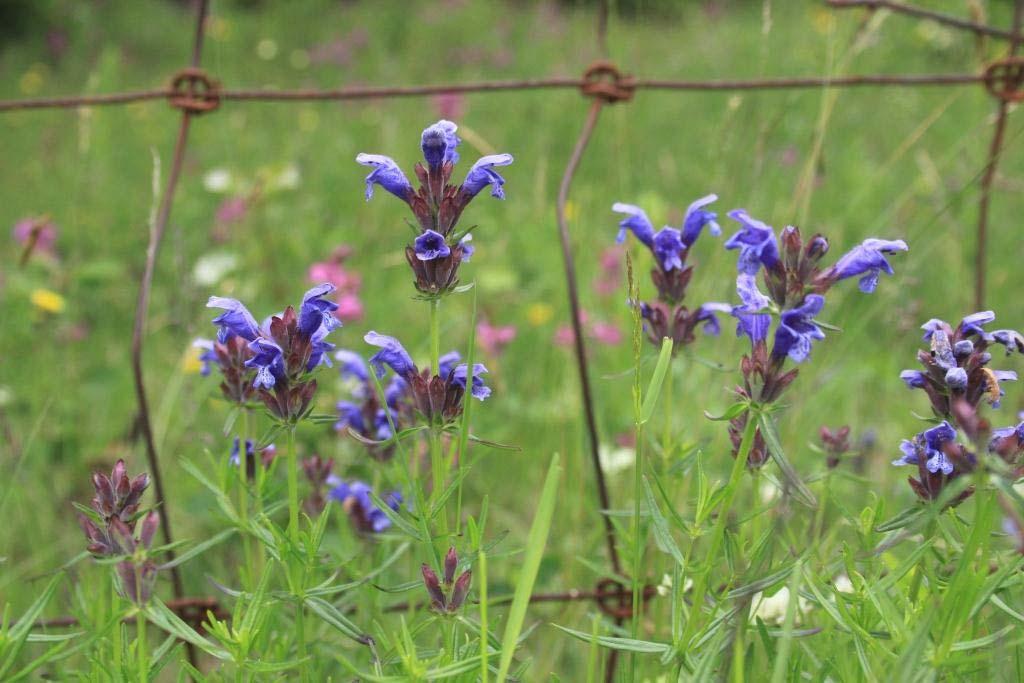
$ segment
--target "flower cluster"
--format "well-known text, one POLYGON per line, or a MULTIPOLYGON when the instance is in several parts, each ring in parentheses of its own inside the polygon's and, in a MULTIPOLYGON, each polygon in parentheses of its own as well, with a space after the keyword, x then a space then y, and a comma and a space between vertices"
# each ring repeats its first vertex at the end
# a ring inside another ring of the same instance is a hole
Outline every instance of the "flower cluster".
MULTIPOLYGON (((799 364, 809 357, 813 343, 826 338, 823 329, 815 320, 825 305, 825 295, 834 284, 847 278, 860 277, 860 290, 868 294, 876 288, 881 272, 894 273, 885 256, 908 249, 902 240, 867 239, 843 256, 834 265, 821 269, 820 262, 829 249, 829 241, 818 233, 805 242, 798 228, 789 225, 777 236, 772 227, 752 217, 743 208, 728 212, 729 217, 740 223, 741 228, 725 242, 726 249, 739 250, 737 291, 741 304, 733 307, 731 313, 737 320, 737 336, 748 336, 752 345, 751 354, 742 356, 741 365, 744 385, 736 390, 740 397, 765 403, 776 401, 798 374, 796 367, 787 371, 784 366, 787 358, 799 364), (773 314, 777 316, 771 348, 767 345, 773 323, 773 314), (768 296, 758 286, 758 273, 762 273, 768 296)), ((769 457, 759 430, 749 460, 750 466, 759 466, 769 457)), ((730 433, 735 451, 738 447, 747 417, 745 413, 730 422, 730 433)))
POLYGON ((411 422, 412 405, 409 396, 409 384, 400 376, 395 374, 384 388, 384 403, 380 400, 366 364, 360 355, 352 351, 343 349, 335 353, 342 379, 350 382, 354 385, 350 392, 350 400, 339 401, 336 405, 338 419, 335 424, 335 430, 339 432, 352 431, 366 445, 371 455, 379 460, 389 459, 394 451, 394 443, 376 443, 390 441, 394 435, 394 429, 411 422))
MULTIPOLYGON (((355 529, 361 533, 380 533, 387 530, 392 524, 386 513, 373 502, 370 486, 360 481, 345 482, 335 475, 327 476, 326 482, 330 489, 328 494, 331 499, 340 503, 348 515, 355 529)), ((393 491, 382 497, 382 501, 393 511, 398 511, 403 501, 402 493, 393 491)))
POLYGON ((143 604, 149 600, 155 583, 158 567, 148 555, 160 521, 157 511, 149 511, 138 525, 140 500, 149 483, 149 476, 145 473, 129 479, 124 461, 118 460, 109 477, 97 472, 92 477, 95 493, 90 514, 78 513, 79 523, 88 540, 87 550, 97 559, 124 558, 115 564, 123 595, 137 604, 143 604), (136 526, 140 534, 136 538, 136 526))
POLYGON ((459 562, 456 550, 452 546, 445 556, 443 571, 443 583, 432 568, 424 562, 421 567, 423 581, 431 601, 431 607, 437 612, 443 614, 456 614, 463 604, 470 588, 472 575, 471 570, 465 570, 456 578, 456 573, 459 562))
POLYGON ((441 426, 452 422, 462 414, 463 400, 469 382, 469 391, 474 398, 484 401, 492 392, 485 384, 481 375, 488 371, 483 364, 475 363, 471 374, 466 363, 460 363, 461 357, 455 350, 440 357, 436 374, 431 374, 431 368, 419 370, 406 350, 397 339, 371 331, 364 336, 365 341, 381 349, 368 360, 378 378, 383 378, 388 367, 405 383, 412 405, 430 425, 441 426))
POLYGON ((687 288, 693 273, 693 266, 686 263, 691 248, 705 227, 714 235, 722 233, 716 221, 717 214, 703 208, 717 200, 717 195, 710 194, 695 201, 686 209, 681 228, 666 226, 656 232, 646 213, 639 206, 615 202, 613 211, 628 215, 620 222, 617 240, 621 244, 629 231, 653 253, 656 264, 651 271, 651 278, 658 292, 658 301, 638 303, 648 338, 659 347, 664 337, 673 338, 675 351, 694 341, 696 328, 701 325, 706 333, 717 335, 720 329, 715 312, 729 312, 732 307, 725 304, 708 303, 691 310, 683 304, 687 288))
POLYGON ((421 186, 416 190, 395 161, 385 155, 360 153, 355 161, 374 169, 366 178, 366 200, 373 196, 374 186, 378 185, 408 204, 418 223, 418 235, 405 251, 408 262, 414 272, 416 288, 426 296, 438 296, 453 290, 458 284, 457 270, 461 262, 468 261, 472 251, 470 230, 457 230, 458 220, 466 207, 479 192, 490 185, 492 198, 504 199, 504 180, 496 169, 511 164, 514 158, 509 154, 486 155, 472 166, 461 184, 453 185, 451 180, 455 165, 459 159, 457 148, 461 141, 456 132, 458 127, 451 121, 441 120, 425 129, 421 137, 421 148, 425 163, 417 163, 414 170, 421 186))
MULTIPOLYGON (((917 356, 924 370, 903 370, 900 377, 909 388, 923 390, 928 397, 933 412, 940 423, 900 443, 901 457, 893 461, 894 465, 912 465, 918 468, 918 478, 908 477, 911 487, 920 498, 928 500, 936 498, 948 482, 974 470, 978 463, 978 456, 957 440, 961 431, 975 448, 984 447, 1014 466, 1024 449, 1024 424, 992 430, 988 421, 978 413, 982 401, 997 409, 1003 395, 1002 382, 1017 380, 1015 371, 990 369, 988 365, 993 356, 988 349, 995 345, 1004 345, 1008 355, 1014 352, 1024 353, 1024 338, 1019 332, 1006 329, 989 332, 983 328, 996 319, 993 311, 984 311, 965 316, 955 328, 945 321, 933 318, 923 325, 924 339, 929 345, 929 350, 919 350, 917 356)), ((968 488, 955 503, 971 494, 968 488)))
POLYGON ((259 325, 246 307, 239 300, 223 297, 211 297, 207 306, 225 310, 212 321, 219 327, 217 342, 225 346, 230 342, 240 349, 243 343, 251 354, 241 367, 255 371, 252 387, 273 415, 281 421, 293 423, 307 414, 316 388, 316 380, 309 375, 321 363, 330 364, 328 353, 334 345, 326 341, 327 335, 342 324, 333 314, 338 304, 323 298, 335 290, 333 285, 325 283, 311 289, 305 293, 298 314, 290 305, 282 314, 273 316, 259 325))

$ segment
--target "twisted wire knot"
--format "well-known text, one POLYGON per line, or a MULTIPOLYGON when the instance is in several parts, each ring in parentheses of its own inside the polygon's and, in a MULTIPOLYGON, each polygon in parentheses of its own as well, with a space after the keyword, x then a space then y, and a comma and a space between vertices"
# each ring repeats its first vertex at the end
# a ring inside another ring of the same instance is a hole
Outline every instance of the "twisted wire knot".
POLYGON ((168 98, 171 106, 196 114, 200 114, 214 110, 220 106, 220 84, 208 76, 205 71, 199 68, 190 67, 178 71, 173 77, 171 83, 171 91, 168 98))
POLYGON ((1012 103, 1024 101, 1024 61, 1024 57, 1007 57, 990 63, 986 68, 984 74, 984 82, 986 90, 995 97, 1003 101, 1012 103))
MULTIPOLYGON (((612 578, 604 578, 596 584, 594 599, 601 611, 608 616, 614 619, 627 619, 632 617, 633 608, 632 603, 632 591, 617 580, 612 578)), ((656 593, 656 587, 649 585, 644 585, 641 597, 642 608, 656 593)))
POLYGON ((631 100, 635 90, 635 84, 632 76, 622 74, 611 61, 600 60, 591 64, 584 73, 581 85, 581 93, 589 97, 601 98, 608 104, 631 100))

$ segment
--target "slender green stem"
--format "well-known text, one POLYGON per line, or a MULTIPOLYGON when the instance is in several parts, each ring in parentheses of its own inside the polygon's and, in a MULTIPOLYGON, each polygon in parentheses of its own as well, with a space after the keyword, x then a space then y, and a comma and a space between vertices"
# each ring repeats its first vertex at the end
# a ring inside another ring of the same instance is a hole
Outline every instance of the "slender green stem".
MULTIPOLYGON (((432 482, 431 501, 436 500, 443 493, 445 486, 445 459, 441 442, 441 430, 437 425, 432 425, 429 433, 432 482)), ((439 314, 440 298, 430 300, 430 337, 432 372, 439 375, 440 343, 440 318, 439 314)), ((442 529, 447 533, 447 516, 444 510, 439 513, 441 519, 442 529)))
POLYGON ((477 581, 479 597, 480 615, 480 632, 481 666, 480 679, 482 683, 488 683, 489 670, 488 657, 489 650, 488 639, 487 594, 487 564, 486 555, 483 550, 478 550, 478 556, 477 581))
MULTIPOLYGON (((146 630, 146 619, 140 605, 136 611, 136 651, 138 666, 138 680, 145 683, 149 680, 148 648, 146 630)), ((136 582, 136 590, 141 592, 142 581, 141 568, 137 564, 135 568, 136 582)), ((135 599, 138 603, 141 599, 141 595, 136 595, 135 599)))
MULTIPOLYGON (((672 429, 673 425, 674 405, 674 376, 672 364, 670 365, 664 381, 664 391, 663 402, 665 418, 662 440, 662 471, 667 470, 671 463, 671 458, 674 447, 672 429)), ((673 359, 674 362, 680 359, 673 359)))
MULTIPOLYGON (((241 414, 238 434, 239 442, 239 461, 238 465, 239 487, 239 515, 243 547, 243 556, 245 564, 241 573, 245 581, 246 586, 251 589, 254 584, 254 566, 251 540, 248 527, 249 511, 249 490, 247 477, 249 420, 248 410, 240 406, 241 414)), ((255 443, 253 449, 254 464, 259 467, 256 462, 255 443)))
POLYGON ((757 422, 757 415, 751 410, 747 415, 747 420, 741 442, 735 458, 730 476, 710 539, 711 546, 705 555, 708 564, 694 583, 693 606, 683 637, 684 644, 694 634, 703 613, 703 606, 710 577, 724 541, 725 528, 754 439, 757 422))
POLYGON ((435 298, 430 301, 430 332, 431 354, 432 369, 435 374, 440 373, 438 368, 440 355, 440 319, 439 314, 440 298, 435 298))
POLYGON ((299 540, 299 510, 298 487, 298 467, 295 443, 295 426, 290 426, 287 430, 287 477, 289 512, 289 522, 288 533, 295 551, 298 552, 299 540))

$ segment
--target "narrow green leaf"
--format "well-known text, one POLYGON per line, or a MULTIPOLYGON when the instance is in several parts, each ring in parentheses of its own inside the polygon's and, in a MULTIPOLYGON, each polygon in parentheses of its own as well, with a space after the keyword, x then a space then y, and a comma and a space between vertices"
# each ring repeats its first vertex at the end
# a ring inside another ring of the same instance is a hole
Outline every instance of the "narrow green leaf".
POLYGON ((523 563, 512 602, 507 617, 506 626, 502 640, 502 649, 497 681, 503 683, 507 678, 518 639, 522 627, 549 533, 556 501, 561 470, 558 457, 556 453, 552 458, 528 537, 523 563))
POLYGON ((161 601, 154 597, 143 609, 151 622, 168 633, 194 645, 216 658, 223 660, 228 660, 232 657, 228 652, 216 646, 202 636, 180 618, 161 601))
POLYGON ((664 336, 662 343, 660 354, 652 376, 645 393, 640 415, 640 424, 645 424, 653 414, 659 397, 664 380, 672 359, 673 339, 664 336))
POLYGON ((3 641, 7 654, 3 663, 0 667, 0 680, 10 670, 29 636, 30 631, 54 593, 59 583, 64 577, 63 573, 59 573, 51 578, 48 584, 17 622, 4 636, 3 641))
POLYGON ((671 534, 668 524, 658 505, 647 477, 643 476, 643 483, 645 498, 653 523, 653 529, 656 544, 659 550, 672 556, 680 566, 685 566, 685 559, 682 553, 671 534))
POLYGON ((817 507, 817 501, 813 493, 808 489, 786 457, 777 433, 773 420, 769 414, 763 412, 759 412, 761 430, 764 437, 771 456, 775 461, 783 475, 794 489, 795 498, 809 507, 817 507))
POLYGON ((720 416, 715 416, 705 410, 704 414, 706 418, 712 421, 729 421, 739 416, 745 411, 749 409, 749 404, 746 402, 737 402, 730 405, 720 416))
POLYGON ((551 624, 556 628, 573 637, 588 643, 594 642, 603 647, 614 650, 647 654, 663 654, 672 649, 670 645, 662 643, 621 637, 599 636, 561 626, 557 624, 551 624))
POLYGON ((374 492, 370 491, 370 495, 375 505, 401 530, 415 540, 425 543, 429 541, 418 528, 402 516, 400 512, 394 510, 374 492))
POLYGON ((223 531, 203 542, 194 546, 184 553, 175 557, 175 559, 167 563, 160 565, 159 569, 164 570, 180 565, 201 554, 210 548, 222 542, 231 536, 236 533, 236 529, 231 528, 223 531))
POLYGON ((349 638, 361 644, 365 644, 366 638, 356 625, 347 618, 332 604, 320 598, 312 597, 304 600, 307 607, 324 621, 349 638))

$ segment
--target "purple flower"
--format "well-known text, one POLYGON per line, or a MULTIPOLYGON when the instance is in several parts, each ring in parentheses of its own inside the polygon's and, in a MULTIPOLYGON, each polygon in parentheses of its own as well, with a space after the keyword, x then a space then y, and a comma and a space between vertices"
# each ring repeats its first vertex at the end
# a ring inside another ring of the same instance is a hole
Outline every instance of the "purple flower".
MULTIPOLYGON (((329 483, 334 484, 329 493, 330 497, 343 505, 358 530, 365 532, 380 533, 390 528, 391 522, 386 513, 375 505, 370 494, 371 489, 366 483, 359 481, 348 483, 333 477, 329 483)), ((403 500, 400 492, 395 491, 383 496, 383 502, 391 509, 397 512, 403 500)))
POLYGON ((717 194, 710 194, 698 199, 688 206, 683 222, 681 242, 688 249, 696 240, 704 227, 707 225, 712 235, 717 236, 721 234, 721 229, 716 221, 718 213, 704 210, 703 207, 712 203, 718 199, 717 194))
POLYGON ((447 244, 443 235, 433 230, 426 230, 417 237, 414 241, 414 250, 417 258, 422 261, 428 261, 440 258, 446 258, 451 255, 451 250, 447 244))
POLYGON ((218 340, 224 343, 233 336, 238 336, 251 342, 260 335, 260 329, 255 319, 246 307, 237 299, 215 296, 210 296, 206 307, 225 309, 223 313, 214 318, 212 322, 219 327, 218 340))
POLYGON ((961 322, 961 328, 963 336, 977 335, 986 341, 992 341, 993 337, 984 330, 982 326, 995 321, 995 315, 993 311, 989 310, 975 313, 964 317, 961 322))
POLYGON ((198 338, 192 342, 192 347, 202 350, 198 358, 201 364, 200 375, 204 377, 209 376, 211 372, 211 363, 218 363, 218 358, 214 348, 214 342, 208 339, 198 338))
POLYGON ((475 251, 475 247, 469 243, 473 240, 472 234, 468 234, 460 240, 459 244, 463 250, 461 260, 462 263, 468 263, 475 251))
POLYGON ((726 249, 740 249, 738 268, 740 272, 753 275, 757 273, 761 265, 770 268, 774 267, 779 259, 778 247, 776 237, 772 228, 766 224, 753 218, 743 209, 736 209, 729 212, 728 216, 741 223, 743 227, 725 242, 726 249))
POLYGON ((900 378, 906 383, 907 387, 912 389, 917 388, 925 388, 927 381, 927 374, 918 370, 907 369, 902 371, 900 374, 900 378))
POLYGON ((338 414, 338 419, 334 425, 335 431, 342 431, 349 427, 357 432, 362 433, 365 431, 362 408, 354 403, 346 401, 341 401, 336 404, 336 410, 338 414))
POLYGON ((891 276, 894 272, 884 255, 908 250, 907 244, 902 240, 886 240, 870 238, 865 240, 839 259, 832 268, 836 281, 852 277, 861 276, 859 287, 862 292, 869 293, 873 292, 877 285, 880 272, 885 272, 891 276))
POLYGON ((271 389, 276 383, 278 379, 282 379, 284 374, 283 352, 280 346, 270 339, 260 337, 249 343, 249 348, 254 353, 253 357, 246 361, 245 366, 256 369, 256 376, 253 384, 255 388, 271 389))
POLYGON ((716 313, 722 313, 731 314, 734 307, 726 303, 719 303, 709 302, 700 306, 697 312, 696 319, 697 323, 703 322, 703 330, 706 335, 717 336, 721 333, 721 328, 717 318, 716 313))
POLYGON ((394 375, 391 380, 384 390, 385 401, 391 410, 395 410, 399 400, 401 399, 408 389, 408 384, 404 378, 398 375, 394 375))
POLYGON ((992 337, 995 342, 1003 345, 1007 348, 1007 356, 1016 351, 1024 354, 1024 337, 1019 332, 1012 330, 998 330, 992 333, 992 337))
POLYGON ((654 237, 651 249, 662 269, 667 272, 677 268, 682 270, 683 264, 680 254, 685 248, 681 238, 681 234, 679 230, 669 227, 663 227, 654 237))
POLYGON ((1012 426, 993 430, 989 443, 988 450, 994 452, 998 450, 1000 443, 1014 436, 1017 446, 1024 442, 1024 421, 1016 426, 1012 426))
POLYGON ((967 388, 968 378, 967 373, 965 369, 958 367, 952 367, 946 372, 945 379, 946 385, 951 389, 957 391, 962 391, 967 388))
POLYGON ((650 248, 653 248, 655 235, 653 227, 645 212, 639 206, 616 202, 611 208, 615 212, 629 215, 619 223, 620 229, 616 239, 617 243, 623 243, 626 237, 627 230, 632 231, 638 240, 650 248))
POLYGON ((417 370, 413 360, 398 340, 392 337, 371 331, 365 335, 364 339, 367 343, 382 348, 369 359, 369 364, 373 367, 378 378, 382 378, 385 373, 385 366, 389 367, 399 376, 405 378, 416 374, 417 370))
POLYGON ((512 154, 505 154, 488 155, 481 158, 471 167, 462 185, 462 192, 470 197, 474 197, 488 184, 492 185, 491 196, 500 199, 505 199, 503 187, 505 180, 493 167, 500 166, 507 166, 514 162, 512 154))
POLYGON ((952 462, 945 454, 943 448, 946 443, 955 441, 957 436, 956 430, 946 420, 936 426, 917 434, 912 441, 905 440, 901 442, 900 449, 902 453, 901 457, 893 461, 892 465, 918 465, 921 454, 925 456, 925 468, 933 474, 940 472, 947 476, 953 473, 954 467, 952 462))
POLYGON ((379 184, 387 191, 406 201, 413 192, 412 186, 398 165, 389 157, 382 155, 361 153, 356 156, 357 163, 367 166, 373 167, 373 171, 366 177, 366 200, 370 200, 373 196, 374 184, 379 184))
POLYGON ((737 277, 737 292, 742 302, 740 306, 732 307, 731 314, 738 320, 736 336, 746 335, 755 343, 766 339, 771 323, 771 315, 760 312, 769 307, 771 301, 758 288, 755 275, 741 272, 737 277))
POLYGON ((438 361, 437 375, 443 379, 447 379, 448 376, 455 367, 461 360, 461 356, 458 352, 453 350, 441 356, 438 361))
POLYGON ((454 164, 460 159, 456 149, 461 140, 456 134, 457 125, 450 121, 442 119, 424 130, 421 137, 421 148, 425 159, 430 167, 437 167, 446 162, 454 164))
MULTIPOLYGON (((480 375, 487 372, 486 368, 483 364, 475 363, 473 367, 473 371, 471 395, 481 401, 485 400, 491 393, 491 389, 485 385, 483 380, 480 375)), ((455 367, 451 377, 451 383, 460 387, 465 391, 468 373, 468 368, 467 364, 461 364, 455 367)))
POLYGON ((343 324, 333 315, 333 311, 337 310, 339 304, 322 298, 336 290, 333 284, 323 283, 307 291, 304 296, 299 312, 299 331, 307 337, 312 338, 320 333, 324 336, 343 324))
POLYGON ((349 350, 343 349, 336 352, 334 356, 339 365, 339 371, 343 379, 351 377, 363 382, 369 381, 369 377, 367 367, 362 357, 358 354, 349 350))
POLYGON ((776 330, 772 355, 777 358, 788 356, 797 363, 803 362, 810 353, 812 341, 826 338, 824 332, 815 324, 813 319, 822 309, 825 300, 822 296, 812 294, 805 297, 804 302, 798 307, 783 312, 780 316, 779 326, 776 330))

